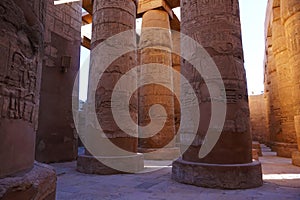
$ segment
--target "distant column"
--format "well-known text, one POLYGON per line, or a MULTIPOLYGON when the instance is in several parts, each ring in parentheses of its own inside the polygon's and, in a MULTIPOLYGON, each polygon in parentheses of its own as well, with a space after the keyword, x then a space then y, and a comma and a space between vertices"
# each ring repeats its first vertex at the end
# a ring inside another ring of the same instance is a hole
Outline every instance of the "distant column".
MULTIPOLYGON (((152 117, 152 122, 149 117, 150 108, 155 104, 163 105, 166 110, 167 118, 165 123, 163 129, 151 137, 147 135, 149 133, 143 132, 140 128, 139 133, 140 138, 139 141, 139 152, 145 153, 145 159, 152 159, 173 160, 179 156, 179 148, 175 148, 175 134, 174 111, 174 99, 173 92, 162 86, 157 83, 153 84, 145 85, 139 89, 139 126, 145 126, 150 123, 156 123, 154 122, 162 117, 156 110, 152 117)), ((161 77, 160 79, 161 83, 166 83, 173 89, 172 60, 172 53, 171 55, 172 45, 169 15, 167 11, 163 10, 149 10, 143 14, 143 18, 142 31, 140 41, 141 61, 141 65, 150 64, 163 64, 158 68, 162 68, 162 70, 153 70, 151 65, 148 66, 141 71, 139 77, 140 83, 143 83, 148 79, 152 77, 161 77), (163 70, 164 67, 169 67, 171 70, 163 70)))
MULTIPOLYGON (((277 110, 280 114, 280 124, 276 125, 281 127, 280 132, 271 132, 272 138, 272 142, 271 146, 273 151, 277 152, 277 156, 287 157, 291 157, 291 153, 297 149, 297 145, 296 136, 294 125, 294 103, 292 99, 294 95, 291 68, 289 64, 289 58, 287 49, 285 32, 284 27, 281 23, 280 12, 280 1, 277 5, 274 1, 273 10, 273 21, 271 26, 272 30, 272 50, 274 59, 274 63, 276 67, 276 78, 278 82, 276 91, 272 91, 277 94, 275 104, 281 108, 277 110)), ((272 78, 271 83, 272 84, 272 78)))
POLYGON ((284 24, 287 41, 287 46, 289 55, 290 65, 292 69, 294 89, 294 107, 295 115, 294 117, 296 134, 298 145, 298 151, 292 152, 292 160, 294 165, 300 166, 300 67, 299 69, 300 63, 300 4, 299 0, 292 0, 284 1, 286 0, 281 0, 281 9, 282 23, 284 24))
POLYGON ((282 130, 281 125, 281 121, 280 104, 278 88, 278 73, 276 69, 276 67, 274 55, 273 51, 272 30, 269 31, 271 32, 267 35, 266 42, 266 49, 267 53, 266 58, 266 66, 265 70, 266 70, 265 88, 267 97, 267 119, 268 117, 267 126, 268 130, 269 140, 268 144, 272 147, 274 143, 275 140, 276 142, 276 135, 277 135, 281 134, 282 130))
MULTIPOLYGON (((175 52, 180 52, 180 29, 172 29, 172 64, 173 70, 177 71, 179 74, 181 70, 181 65, 180 60, 181 62, 181 56, 174 53, 175 52)), ((174 116, 175 122, 174 120, 175 125, 176 141, 176 146, 180 146, 180 136, 179 132, 180 124, 181 117, 180 96, 178 96, 174 95, 174 116)), ((173 76, 173 84, 174 90, 176 94, 180 94, 180 77, 177 76, 173 76)))
MULTIPOLYGON (((271 87, 271 83, 269 73, 269 48, 270 50, 268 39, 271 37, 266 37, 265 40, 265 46, 266 50, 265 50, 264 69, 264 99, 266 107, 265 113, 266 119, 266 129, 265 144, 270 145, 270 134, 271 110, 271 91, 270 93, 271 87)), ((271 31, 269 31, 269 23, 266 28, 267 28, 267 36, 271 34, 271 31)))
MULTIPOLYGON (((202 77, 193 70, 192 66, 187 62, 183 62, 181 68, 182 74, 191 82, 198 97, 201 117, 199 130, 196 138, 193 143, 183 155, 184 156, 173 163, 172 174, 173 179, 179 182, 200 186, 216 188, 228 188, 233 189, 258 187, 262 185, 262 177, 261 164, 258 162, 252 162, 252 142, 250 132, 249 110, 245 71, 243 63, 243 54, 241 36, 241 30, 239 14, 239 5, 238 0, 227 1, 223 0, 205 1, 199 1, 181 0, 181 31, 201 44, 208 52, 214 60, 222 76, 227 97, 227 111, 225 123, 220 137, 217 143, 210 153, 205 158, 199 158, 198 154, 203 142, 203 138, 207 132, 208 126, 210 122, 210 108, 212 100, 206 90, 206 85, 202 77)), ((184 54, 185 49, 181 49, 182 53, 184 54)), ((183 90, 181 95, 185 95, 183 90)), ((214 130, 210 130, 212 135, 214 130)))

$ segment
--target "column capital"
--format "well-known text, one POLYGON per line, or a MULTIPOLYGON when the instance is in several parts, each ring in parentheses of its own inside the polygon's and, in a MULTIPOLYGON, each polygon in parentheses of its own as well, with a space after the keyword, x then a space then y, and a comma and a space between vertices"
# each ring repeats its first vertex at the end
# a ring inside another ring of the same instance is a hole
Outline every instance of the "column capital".
POLYGON ((174 15, 172 8, 169 4, 167 0, 139 0, 138 3, 137 15, 138 17, 142 17, 143 14, 148 11, 156 9, 162 9, 166 11, 169 15, 172 20, 174 15))

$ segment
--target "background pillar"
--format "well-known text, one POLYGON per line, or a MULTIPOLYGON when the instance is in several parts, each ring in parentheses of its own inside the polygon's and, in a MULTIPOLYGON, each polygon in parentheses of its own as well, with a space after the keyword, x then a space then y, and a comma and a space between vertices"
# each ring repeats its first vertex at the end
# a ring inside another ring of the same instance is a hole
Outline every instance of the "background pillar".
POLYGON ((289 58, 287 49, 287 45, 284 27, 281 22, 280 11, 280 2, 275 1, 273 7, 273 18, 272 27, 272 50, 274 58, 274 63, 276 67, 276 79, 278 80, 277 89, 276 93, 278 94, 276 105, 279 105, 280 109, 280 124, 281 128, 279 132, 272 133, 272 150, 276 152, 278 156, 287 157, 291 157, 291 153, 297 149, 297 145, 296 136, 294 125, 294 103, 293 98, 294 96, 292 76, 291 68, 289 64, 289 58))
MULTIPOLYGON (((174 120, 175 126, 176 142, 176 146, 180 147, 180 135, 178 131, 179 131, 181 118, 180 96, 176 97, 176 95, 174 95, 174 116, 175 122, 174 120)), ((172 52, 180 52, 180 28, 176 30, 172 29, 172 52)), ((181 66, 180 59, 181 61, 181 56, 174 53, 172 53, 172 64, 173 70, 177 71, 179 74, 181 70, 181 66)), ((173 77, 173 85, 175 93, 180 94, 180 77, 174 76, 173 77)))
MULTIPOLYGON (((163 128, 160 132, 153 136, 147 137, 147 133, 139 130, 139 152, 145 153, 145 159, 152 159, 173 160, 179 156, 179 148, 175 148, 175 133, 174 110, 174 97, 172 91, 158 84, 148 84, 139 89, 139 126, 146 126, 150 121, 149 115, 150 107, 155 104, 163 105, 167 113, 167 118, 163 128), (146 136, 147 138, 140 138, 146 136)), ((141 64, 151 64, 155 63, 165 65, 160 67, 162 71, 153 70, 151 65, 144 68, 146 70, 141 70, 139 77, 140 83, 144 83, 149 77, 160 77, 161 82, 169 85, 173 90, 173 77, 171 69, 172 67, 172 45, 169 15, 167 11, 163 10, 149 10, 143 14, 142 31, 140 40, 141 64), (170 67, 170 70, 163 70, 163 67, 170 67)), ((158 113, 153 117, 153 121, 158 120, 162 117, 158 113)))
POLYGON ((294 87, 294 105, 295 115, 294 119, 295 123, 296 134, 298 145, 298 151, 293 152, 292 156, 293 164, 299 166, 300 166, 300 2, 297 0, 293 0, 287 1, 281 0, 281 9, 282 23, 284 24, 287 41, 287 46, 289 55, 290 65, 292 69, 294 87))

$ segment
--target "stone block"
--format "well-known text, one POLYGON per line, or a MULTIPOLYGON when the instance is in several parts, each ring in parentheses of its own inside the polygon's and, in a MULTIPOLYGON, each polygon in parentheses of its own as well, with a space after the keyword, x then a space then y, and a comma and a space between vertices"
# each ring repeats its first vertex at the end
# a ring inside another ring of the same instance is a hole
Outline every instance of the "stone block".
POLYGON ((172 9, 169 5, 165 0, 140 0, 138 6, 137 14, 140 16, 144 13, 148 11, 153 10, 158 8, 162 8, 166 11, 167 11, 170 17, 173 18, 173 13, 172 9))
POLYGON ((31 199, 32 200, 55 200, 56 186, 56 176, 55 172, 53 168, 47 165, 35 162, 33 168, 29 172, 1 179, 0 180, 0 199, 3 200, 31 199))

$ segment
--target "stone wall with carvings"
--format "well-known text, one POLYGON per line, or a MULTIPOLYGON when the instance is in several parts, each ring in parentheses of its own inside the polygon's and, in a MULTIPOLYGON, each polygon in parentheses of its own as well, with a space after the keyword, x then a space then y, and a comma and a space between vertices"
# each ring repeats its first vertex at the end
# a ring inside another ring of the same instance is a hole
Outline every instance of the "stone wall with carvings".
POLYGON ((43 66, 41 88, 41 93, 39 119, 39 125, 37 134, 36 155, 36 160, 43 162, 57 162, 77 159, 77 133, 75 129, 72 114, 72 91, 74 83, 79 67, 80 52, 81 34, 81 19, 82 11, 80 2, 75 2, 67 4, 54 5, 52 0, 47 0, 45 20, 45 36, 44 40, 45 48, 45 55, 43 61, 43 66))

